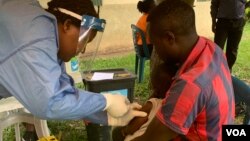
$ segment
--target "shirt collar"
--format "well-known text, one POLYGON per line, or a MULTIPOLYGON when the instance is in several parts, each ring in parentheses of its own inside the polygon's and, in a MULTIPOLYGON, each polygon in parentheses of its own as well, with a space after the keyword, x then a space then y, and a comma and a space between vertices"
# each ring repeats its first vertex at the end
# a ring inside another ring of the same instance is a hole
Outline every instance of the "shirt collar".
POLYGON ((177 72, 177 76, 178 76, 185 72, 196 62, 196 58, 198 58, 198 57, 202 52, 206 46, 205 44, 207 43, 206 39, 203 37, 199 37, 198 41, 197 42, 191 52, 188 56, 186 60, 180 67, 179 71, 177 72))

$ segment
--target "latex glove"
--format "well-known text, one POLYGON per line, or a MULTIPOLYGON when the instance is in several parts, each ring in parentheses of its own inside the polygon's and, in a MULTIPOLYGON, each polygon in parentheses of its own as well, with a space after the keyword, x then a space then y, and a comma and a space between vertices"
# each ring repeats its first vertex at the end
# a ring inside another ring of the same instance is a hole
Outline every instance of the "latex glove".
POLYGON ((142 111, 138 111, 138 108, 139 110, 142 106, 137 103, 132 103, 132 105, 131 103, 128 111, 124 116, 115 118, 116 117, 112 117, 108 112, 108 125, 115 126, 124 126, 128 124, 134 117, 146 117, 147 115, 147 113, 142 111))
POLYGON ((127 113, 129 109, 129 105, 130 103, 128 99, 126 97, 119 94, 112 94, 106 93, 104 94, 103 94, 106 99, 106 107, 103 109, 108 111, 107 112, 110 116, 115 117, 120 117, 127 113))
MULTIPOLYGON (((135 134, 133 133, 140 129, 140 127, 148 121, 148 116, 144 117, 136 117, 131 120, 127 126, 124 126, 122 130, 124 136, 125 135, 130 135, 135 134)), ((140 110, 140 111, 144 111, 145 112, 149 115, 152 109, 153 105, 151 101, 147 101, 142 107, 140 110)))

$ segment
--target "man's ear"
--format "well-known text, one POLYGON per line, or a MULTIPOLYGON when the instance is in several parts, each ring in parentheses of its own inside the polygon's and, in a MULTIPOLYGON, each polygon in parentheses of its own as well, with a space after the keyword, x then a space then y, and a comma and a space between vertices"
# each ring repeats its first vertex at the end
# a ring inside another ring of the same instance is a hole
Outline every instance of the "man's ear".
POLYGON ((168 30, 166 31, 164 31, 163 36, 165 40, 167 40, 170 45, 173 45, 175 41, 175 35, 173 34, 174 33, 168 30))
POLYGON ((63 26, 63 32, 68 32, 66 31, 70 30, 71 26, 72 23, 70 19, 68 19, 64 21, 63 26))

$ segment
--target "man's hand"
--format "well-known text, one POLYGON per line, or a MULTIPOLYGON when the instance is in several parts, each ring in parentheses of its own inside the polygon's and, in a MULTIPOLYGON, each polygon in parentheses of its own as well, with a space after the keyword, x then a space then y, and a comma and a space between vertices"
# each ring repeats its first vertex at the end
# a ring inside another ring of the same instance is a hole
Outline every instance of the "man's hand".
POLYGON ((131 120, 135 117, 143 117, 147 116, 147 113, 140 111, 137 110, 141 108, 141 107, 142 106, 137 103, 133 103, 129 106, 129 110, 128 111, 124 116, 120 117, 114 117, 112 116, 108 113, 107 112, 108 116, 108 125, 115 126, 123 126, 127 125, 130 121, 131 120))
POLYGON ((106 99, 106 107, 103 109, 108 111, 107 112, 110 116, 115 117, 120 117, 127 113, 129 109, 130 105, 129 107, 130 102, 129 101, 126 97, 119 94, 113 94, 105 93, 104 96, 106 99))

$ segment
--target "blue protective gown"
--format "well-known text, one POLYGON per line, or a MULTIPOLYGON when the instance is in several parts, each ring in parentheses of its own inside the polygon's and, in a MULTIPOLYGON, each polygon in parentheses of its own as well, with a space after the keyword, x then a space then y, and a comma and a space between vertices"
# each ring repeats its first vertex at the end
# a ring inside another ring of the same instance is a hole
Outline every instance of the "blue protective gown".
POLYGON ((64 63, 58 59, 57 55, 58 49, 58 43, 57 22, 55 17, 41 8, 37 0, 0 0, 0 99, 6 97, 13 96, 16 98, 34 115, 44 119, 85 119, 96 123, 107 124, 107 113, 102 111, 106 105, 106 101, 103 95, 81 90, 75 88, 72 79, 65 71, 64 63))

